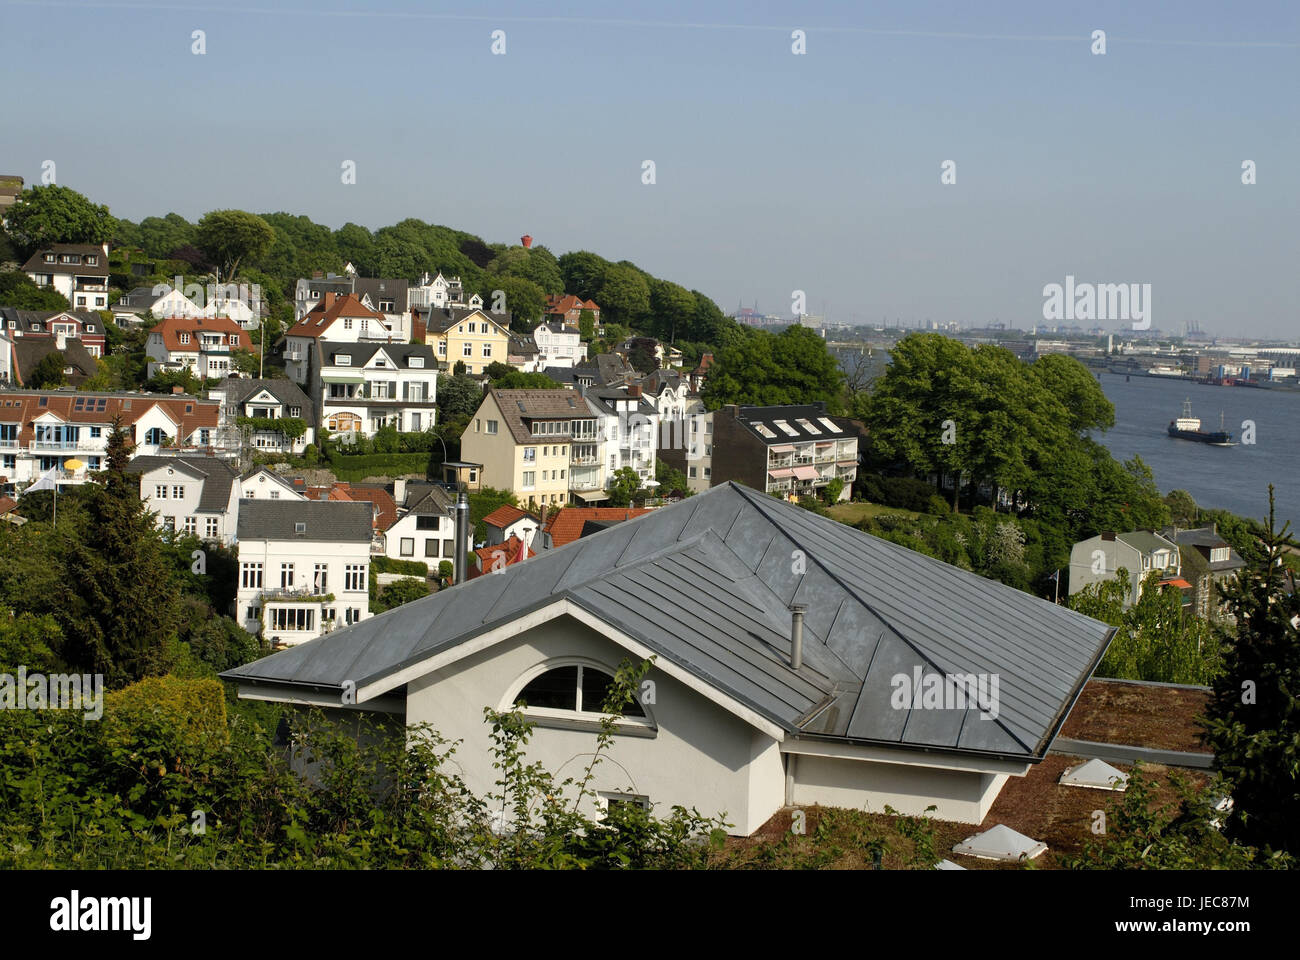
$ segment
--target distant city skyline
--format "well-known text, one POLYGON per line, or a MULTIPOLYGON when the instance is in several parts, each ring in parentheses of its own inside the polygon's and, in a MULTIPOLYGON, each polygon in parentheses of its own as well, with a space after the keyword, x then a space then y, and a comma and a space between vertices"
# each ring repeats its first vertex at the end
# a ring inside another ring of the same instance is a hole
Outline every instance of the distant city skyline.
POLYGON ((1071 275, 1088 284, 1150 284, 1151 326, 1176 334, 1192 323, 1211 335, 1300 337, 1300 306, 1294 279, 1300 254, 1300 107, 1294 94, 1300 8, 1274 0, 1239 9, 1201 0, 1168 5, 1103 2, 1057 10, 1018 0, 987 9, 950 2, 777 6, 671 0, 646 9, 578 1, 557 17, 516 1, 493 12, 396 0, 294 8, 223 7, 209 2, 32 3, 1 0, 10 38, 0 75, 18 95, 0 102, 0 170, 39 184, 44 162, 55 160, 58 180, 133 221, 174 211, 192 220, 217 207, 300 214, 334 228, 353 221, 374 229, 412 216, 511 244, 527 233, 556 253, 585 248, 704 292, 728 312, 757 300, 764 312, 788 314, 799 290, 810 312, 849 324, 877 324, 884 318, 975 326, 997 321, 1026 330, 1043 321, 1044 287, 1071 275), (356 183, 341 182, 340 166, 355 162, 356 183), (1095 30, 1106 31, 1106 53, 1096 54, 1095 30))

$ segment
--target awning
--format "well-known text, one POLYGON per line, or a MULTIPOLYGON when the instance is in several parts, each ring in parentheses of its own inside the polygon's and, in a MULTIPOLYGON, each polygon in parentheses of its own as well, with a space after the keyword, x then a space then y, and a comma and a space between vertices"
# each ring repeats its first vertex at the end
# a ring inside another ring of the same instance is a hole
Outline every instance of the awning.
POLYGON ((603 490, 595 490, 593 491, 575 491, 577 497, 586 502, 597 502, 609 499, 609 494, 603 490))
POLYGON ((322 374, 321 379, 327 383, 352 384, 360 384, 364 383, 364 376, 360 374, 322 374))
POLYGON ((810 466, 800 466, 793 469, 794 475, 797 480, 816 480, 822 478, 817 468, 810 466))
POLYGON ((1162 582, 1162 585, 1171 585, 1183 589, 1191 589, 1193 585, 1184 579, 1178 578, 1167 580, 1162 582))
POLYGON ((782 454, 791 453, 794 451, 794 445, 782 445, 772 446, 768 448, 770 452, 782 454))
POLYGON ((769 476, 775 479, 783 479, 795 476, 795 470, 791 468, 780 468, 782 469, 769 470, 769 476))

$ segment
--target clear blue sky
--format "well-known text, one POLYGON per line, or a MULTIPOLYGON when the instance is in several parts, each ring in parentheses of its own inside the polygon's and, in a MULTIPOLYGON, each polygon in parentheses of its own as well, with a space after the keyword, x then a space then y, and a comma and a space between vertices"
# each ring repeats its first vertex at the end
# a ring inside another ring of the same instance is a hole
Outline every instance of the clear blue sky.
POLYGON ((299 213, 336 227, 350 220, 375 228, 411 216, 511 243, 527 232, 556 252, 585 248, 702 290, 729 311, 739 302, 785 314, 794 289, 806 290, 809 310, 835 319, 1033 323, 1042 318, 1042 287, 1073 274, 1079 281, 1152 283, 1154 326, 1180 330, 1186 320, 1223 333, 1300 337, 1300 5, 1293 3, 1010 2, 720 3, 422 3, 410 0, 277 4, 273 0, 31 3, 0 0, 0 169, 38 182, 42 160, 56 160, 59 180, 132 220, 174 210, 192 219, 219 207, 299 213), (1107 55, 1089 53, 1093 29, 1107 31, 1107 55), (940 185, 940 163, 956 161, 957 184, 940 185), (1257 185, 1240 184, 1242 160, 1257 163, 1257 185), (807 55, 792 55, 790 32, 807 32, 807 55), (490 54, 493 29, 506 30, 507 54, 490 54), (342 161, 356 161, 357 184, 340 183, 342 161), (206 56, 190 53, 195 29, 206 30, 206 56), (641 163, 655 160, 657 184, 641 184, 641 163))

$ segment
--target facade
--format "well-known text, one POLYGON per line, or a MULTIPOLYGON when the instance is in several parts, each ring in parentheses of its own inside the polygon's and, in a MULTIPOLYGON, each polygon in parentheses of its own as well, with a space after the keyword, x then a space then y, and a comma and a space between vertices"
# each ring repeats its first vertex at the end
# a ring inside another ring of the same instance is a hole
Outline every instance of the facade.
POLYGON ((102 320, 98 314, 90 311, 32 311, 0 306, 0 322, 4 333, 14 339, 33 339, 50 340, 62 351, 70 341, 79 341, 90 355, 97 358, 105 355, 106 335, 102 320))
POLYGON ((498 777, 483 709, 520 708, 535 725, 527 756, 561 780, 582 775, 602 724, 597 699, 622 661, 653 661, 647 677, 655 695, 628 704, 612 725, 611 761, 596 766, 583 811, 597 818, 609 801, 637 802, 664 814, 676 805, 726 817, 734 834, 752 835, 784 808, 814 804, 879 811, 890 805, 902 814, 980 824, 1010 777, 1022 777, 1045 759, 1077 696, 1114 635, 1114 627, 887 542, 736 484, 727 484, 400 607, 377 619, 324 637, 291 656, 274 655, 223 673, 244 697, 321 705, 348 723, 383 713, 408 727, 426 723, 457 744, 457 772, 476 795, 490 791, 498 777), (912 696, 913 686, 946 676, 983 688, 968 698, 912 696), (806 567, 785 560, 794 550, 807 553, 806 567), (341 691, 356 691, 345 707, 341 691))
POLYGON ((480 374, 493 362, 508 363, 510 336, 508 315, 492 315, 478 308, 450 307, 440 311, 432 311, 424 321, 426 343, 432 347, 439 362, 451 371, 457 362, 463 362, 467 374, 480 374))
POLYGON ((848 499, 858 466, 858 430, 851 420, 827 415, 824 402, 809 405, 759 406, 726 405, 713 413, 713 442, 704 441, 703 455, 711 458, 712 482, 715 486, 733 480, 762 491, 786 497, 816 496, 836 477, 845 483, 839 499, 848 499))
POLYGON ((58 484, 85 483, 88 473, 102 470, 113 419, 118 416, 134 443, 136 456, 154 455, 162 452, 234 454, 222 445, 219 435, 219 404, 185 395, 51 391, 0 391, 0 475, 5 478, 5 492, 11 492, 20 484, 25 484, 53 470, 58 484), (73 458, 86 466, 69 471, 64 464, 73 458))
POLYGON ((658 456, 666 463, 686 475, 689 490, 693 493, 699 493, 712 486, 713 442, 714 421, 712 412, 701 412, 695 408, 682 420, 673 422, 669 431, 661 435, 661 447, 658 456))
POLYGON ((286 479, 264 467, 259 467, 242 476, 239 483, 241 499, 294 500, 303 500, 307 498, 286 479))
POLYGON ((1179 576, 1190 584, 1192 611, 1203 619, 1221 620, 1230 616, 1223 605, 1222 590, 1246 566, 1245 562, 1217 532, 1217 523, 1207 527, 1188 529, 1169 527, 1161 531, 1162 536, 1178 545, 1180 564, 1179 576))
MULTIPOLYGON (((413 560, 427 563, 432 574, 436 574, 442 561, 449 563, 455 576, 455 494, 438 484, 398 481, 393 492, 398 509, 397 520, 384 532, 384 553, 392 559, 413 560)), ((467 556, 472 547, 472 529, 467 533, 466 544, 467 556)))
POLYGON ((286 379, 255 379, 229 378, 208 391, 208 398, 220 402, 223 426, 233 431, 248 430, 248 445, 258 452, 301 454, 307 445, 315 442, 318 419, 315 406, 299 386, 286 379), (306 427, 300 434, 296 424, 276 428, 275 420, 304 421, 306 427))
POLYGON ((1093 584, 1115 579, 1119 569, 1124 568, 1129 574, 1129 592, 1124 604, 1127 609, 1141 598, 1143 580, 1153 571, 1159 571, 1164 581, 1179 579, 1181 568, 1180 550, 1176 542, 1152 531, 1132 531, 1119 533, 1106 532, 1074 544, 1070 555, 1069 595, 1074 594, 1093 584))
POLYGON ((230 460, 211 456, 153 456, 134 457, 126 472, 140 476, 140 497, 155 515, 158 529, 172 531, 228 546, 234 542, 240 497, 239 474, 230 460))
POLYGON ((111 308, 115 321, 120 325, 138 324, 150 317, 158 319, 169 316, 198 316, 202 312, 198 306, 181 292, 164 283, 160 288, 145 286, 134 288, 118 300, 111 308))
POLYGON ((286 377, 305 387, 319 372, 319 368, 313 368, 314 346, 323 341, 334 343, 389 342, 395 339, 390 323, 384 315, 366 306, 353 294, 338 296, 332 292, 326 292, 318 303, 286 332, 282 342, 286 377))
POLYGON ((369 619, 369 569, 373 511, 369 503, 302 500, 268 500, 249 498, 239 504, 238 535, 239 578, 236 601, 237 618, 247 631, 263 635, 275 646, 294 646, 339 627, 369 619))
POLYGON ((635 384, 622 388, 587 388, 581 393, 598 420, 597 437, 603 439, 603 450, 597 445, 604 473, 603 486, 607 488, 618 471, 626 466, 634 469, 643 481, 654 479, 658 449, 660 418, 653 405, 644 398, 639 385, 635 384))
POLYGON ((53 288, 65 297, 73 310, 84 311, 102 310, 107 308, 109 270, 108 265, 108 244, 101 245, 87 244, 53 244, 36 252, 22 268, 32 281, 42 287, 53 288))
POLYGON ((599 447, 598 418, 577 392, 565 390, 499 390, 491 388, 461 437, 462 458, 482 465, 480 482, 486 486, 511 490, 530 511, 542 506, 567 504, 571 481, 569 474, 575 456, 587 468, 589 456, 599 447))
POLYGON ((234 372, 233 351, 237 349, 252 351, 250 335, 234 321, 224 317, 166 317, 150 330, 146 343, 146 353, 149 358, 147 375, 151 378, 160 372, 173 373, 187 370, 200 378, 224 378, 234 372))
POLYGON ((559 322, 553 323, 543 322, 533 330, 533 338, 537 348, 534 370, 549 367, 572 367, 587 358, 587 345, 582 342, 578 331, 559 322))
POLYGON ((351 343, 322 340, 313 345, 312 353, 316 358, 309 393, 319 404, 322 428, 331 434, 371 436, 386 425, 403 432, 422 432, 435 426, 438 372, 432 349, 426 345, 404 344, 351 343))
POLYGON ((596 325, 600 324, 600 308, 593 300, 584 300, 574 295, 566 294, 548 296, 545 314, 547 321, 556 322, 578 329, 581 318, 581 314, 584 309, 591 311, 596 325))

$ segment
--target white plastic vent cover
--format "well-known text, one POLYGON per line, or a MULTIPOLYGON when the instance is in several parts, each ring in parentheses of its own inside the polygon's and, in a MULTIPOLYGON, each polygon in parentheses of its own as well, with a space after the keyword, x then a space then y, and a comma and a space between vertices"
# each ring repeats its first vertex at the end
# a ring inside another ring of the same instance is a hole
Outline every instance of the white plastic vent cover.
POLYGON ((1034 859, 1048 849, 1047 845, 1023 835, 1004 825, 997 825, 986 831, 971 837, 953 847, 953 853, 1000 861, 1017 861, 1034 859))
POLYGON ((936 864, 934 869, 939 870, 965 870, 968 869, 947 859, 943 859, 936 864))
POLYGON ((1128 777, 1122 771, 1099 759, 1093 759, 1066 769, 1058 781, 1063 785, 1086 788, 1122 792, 1126 790, 1128 777))

